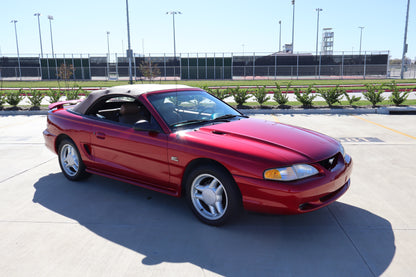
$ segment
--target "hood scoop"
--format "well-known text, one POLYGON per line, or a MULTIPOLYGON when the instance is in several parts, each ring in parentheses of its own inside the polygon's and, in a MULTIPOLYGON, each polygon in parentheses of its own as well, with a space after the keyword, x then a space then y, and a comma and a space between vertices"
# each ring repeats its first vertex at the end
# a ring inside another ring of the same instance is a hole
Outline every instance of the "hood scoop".
POLYGON ((217 130, 213 130, 212 133, 218 135, 224 135, 228 133, 221 131, 217 130))

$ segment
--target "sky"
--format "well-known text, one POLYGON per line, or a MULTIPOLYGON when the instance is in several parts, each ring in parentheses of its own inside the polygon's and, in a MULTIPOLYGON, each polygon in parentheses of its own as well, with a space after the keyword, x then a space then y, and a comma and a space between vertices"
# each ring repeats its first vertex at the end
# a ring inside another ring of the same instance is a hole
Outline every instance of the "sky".
MULTIPOLYGON (((281 23, 281 44, 292 43, 292 0, 259 0, 255 1, 215 0, 205 1, 165 0, 151 1, 129 0, 131 48, 136 54, 173 54, 173 29, 172 16, 165 13, 169 11, 179 11, 183 14, 175 15, 176 35, 176 53, 198 53, 202 55, 216 53, 271 53, 279 50, 279 19, 281 23)), ((0 56, 16 55, 17 51, 14 25, 10 20, 18 20, 16 24, 20 56, 40 55, 40 43, 36 13, 41 13, 40 19, 43 53, 51 55, 51 39, 48 15, 53 15, 52 26, 53 46, 55 54, 96 54, 105 55, 107 51, 107 31, 110 32, 109 37, 110 53, 124 53, 128 46, 127 33, 126 0, 74 0, 68 1, 34 0, 1 0, 0 19, 0 56)), ((315 53, 317 28, 317 8, 323 9, 319 17, 319 45, 321 41, 322 28, 334 28, 334 52, 342 51, 358 53, 360 46, 360 30, 359 26, 363 26, 361 50, 371 52, 390 51, 391 58, 402 58, 407 0, 351 0, 347 1, 331 0, 295 0, 294 52, 315 53)), ((416 59, 416 3, 411 1, 410 6, 407 42, 408 46, 407 58, 416 59)))

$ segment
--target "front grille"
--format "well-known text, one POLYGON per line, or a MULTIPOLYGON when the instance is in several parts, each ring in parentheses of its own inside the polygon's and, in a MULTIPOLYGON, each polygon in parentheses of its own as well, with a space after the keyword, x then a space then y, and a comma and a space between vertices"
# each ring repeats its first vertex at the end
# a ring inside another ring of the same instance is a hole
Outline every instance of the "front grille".
POLYGON ((336 165, 338 163, 339 153, 337 153, 337 154, 327 159, 320 161, 319 164, 323 167, 328 170, 332 170, 336 165))

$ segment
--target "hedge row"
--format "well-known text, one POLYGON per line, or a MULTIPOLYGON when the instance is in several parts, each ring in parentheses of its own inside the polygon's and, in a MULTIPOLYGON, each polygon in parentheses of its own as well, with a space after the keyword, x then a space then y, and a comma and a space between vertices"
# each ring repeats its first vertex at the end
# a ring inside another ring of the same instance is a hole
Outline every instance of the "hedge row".
MULTIPOLYGON (((313 106, 315 98, 319 96, 323 98, 330 108, 337 103, 341 104, 342 100, 347 101, 351 107, 362 98, 357 96, 352 96, 346 92, 345 88, 337 86, 332 88, 318 88, 311 85, 307 89, 295 88, 291 88, 290 84, 286 86, 284 90, 276 82, 276 88, 271 89, 264 86, 260 86, 253 90, 241 89, 239 86, 232 88, 221 89, 217 88, 201 87, 218 98, 223 100, 228 97, 232 97, 239 107, 242 107, 252 96, 260 106, 270 100, 274 100, 279 106, 285 106, 289 101, 288 92, 294 92, 297 101, 301 103, 302 107, 309 108, 313 106)), ((46 96, 49 103, 59 102, 62 96, 67 100, 73 100, 78 99, 82 96, 87 95, 90 93, 80 87, 67 90, 57 89, 24 91, 23 89, 16 90, 0 91, 0 107, 7 103, 8 105, 16 107, 26 96, 33 107, 39 107, 46 96)), ((362 93, 364 98, 371 103, 373 107, 385 100, 384 92, 387 88, 392 93, 388 99, 392 103, 397 106, 403 104, 407 99, 411 92, 414 92, 416 89, 401 90, 394 80, 392 83, 379 85, 373 84, 366 84, 366 90, 362 93)))

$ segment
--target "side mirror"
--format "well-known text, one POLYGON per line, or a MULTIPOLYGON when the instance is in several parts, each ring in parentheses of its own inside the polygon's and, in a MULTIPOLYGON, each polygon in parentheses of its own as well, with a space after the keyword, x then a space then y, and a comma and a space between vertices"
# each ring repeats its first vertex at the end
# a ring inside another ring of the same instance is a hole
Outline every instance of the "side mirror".
POLYGON ((153 126, 151 126, 155 124, 151 124, 148 120, 139 120, 141 121, 137 121, 133 126, 133 129, 137 131, 142 131, 153 132, 160 133, 160 131, 157 127, 153 126))

